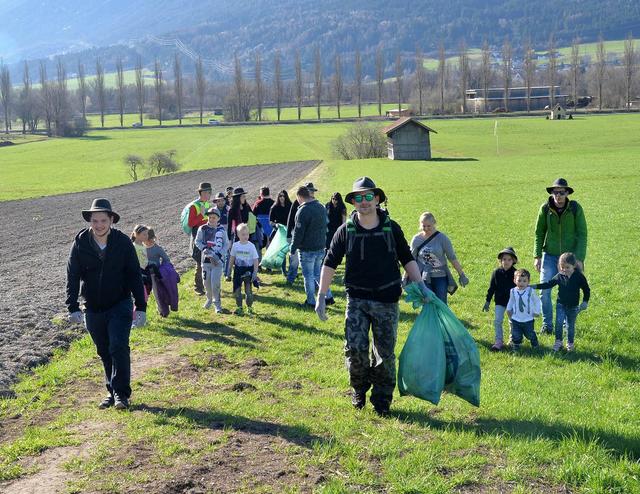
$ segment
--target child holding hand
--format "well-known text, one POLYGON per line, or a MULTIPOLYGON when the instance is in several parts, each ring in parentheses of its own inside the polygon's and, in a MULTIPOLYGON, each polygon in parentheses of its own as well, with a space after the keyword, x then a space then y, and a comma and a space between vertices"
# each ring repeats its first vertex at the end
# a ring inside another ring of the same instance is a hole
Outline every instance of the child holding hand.
POLYGON ((503 325, 503 321, 510 295, 510 290, 515 287, 514 277, 515 273, 515 265, 517 261, 516 253, 512 247, 507 247, 498 253, 499 267, 493 271, 490 281, 486 296, 486 301, 483 308, 483 312, 488 312, 492 298, 495 298, 495 316, 494 321, 495 341, 490 351, 500 351, 504 348, 503 325))
POLYGON ((530 273, 524 269, 519 269, 515 271, 514 278, 515 287, 511 289, 509 299, 506 310, 511 322, 511 329, 512 349, 515 351, 519 350, 523 340, 523 336, 529 339, 533 348, 537 348, 539 344, 534 328, 534 318, 540 316, 542 310, 541 301, 534 289, 529 285, 530 279, 530 273))
POLYGON ((557 352, 563 348, 563 335, 565 323, 567 330, 567 345, 566 350, 569 352, 574 351, 575 323, 579 312, 587 309, 590 296, 590 288, 586 278, 582 272, 577 266, 577 259, 573 253, 567 252, 559 256, 558 267, 559 272, 548 282, 531 285, 537 289, 547 289, 557 285, 559 289, 556 307, 555 336, 553 351, 557 352), (580 304, 580 289, 583 293, 583 300, 580 304))

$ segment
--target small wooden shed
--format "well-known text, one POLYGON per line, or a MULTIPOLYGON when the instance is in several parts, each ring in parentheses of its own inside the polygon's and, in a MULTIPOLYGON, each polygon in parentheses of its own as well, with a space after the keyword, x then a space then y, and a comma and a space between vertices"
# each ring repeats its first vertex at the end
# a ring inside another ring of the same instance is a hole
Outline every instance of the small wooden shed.
POLYGON ((431 160, 430 138, 429 132, 437 133, 435 130, 415 119, 410 117, 406 117, 398 120, 393 124, 383 129, 387 137, 388 158, 394 160, 431 160))
POLYGON ((555 104, 551 109, 549 117, 550 120, 554 120, 565 119, 567 118, 566 111, 560 104, 555 104))

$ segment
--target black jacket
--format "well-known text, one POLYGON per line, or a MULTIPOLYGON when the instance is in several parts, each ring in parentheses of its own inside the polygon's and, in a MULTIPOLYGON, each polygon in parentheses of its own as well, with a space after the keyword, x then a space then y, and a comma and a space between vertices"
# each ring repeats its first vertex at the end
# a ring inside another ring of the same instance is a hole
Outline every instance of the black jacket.
POLYGON ((560 273, 556 274, 551 280, 545 283, 540 283, 531 286, 537 289, 547 289, 552 288, 557 285, 559 287, 557 301, 566 307, 571 308, 578 306, 580 303, 580 289, 583 293, 583 301, 588 302, 590 298, 590 288, 585 276, 582 272, 576 269, 570 277, 560 273))
POLYGON ((300 205, 297 199, 292 203, 289 213, 287 223, 287 238, 291 238, 293 230, 295 226, 295 217, 298 209, 300 205))
POLYGON ((304 203, 298 208, 295 219, 295 225, 292 234, 292 238, 291 251, 299 250, 304 251, 321 251, 325 249, 327 232, 327 217, 325 208, 320 204, 318 200, 314 199, 304 203))
POLYGON ((278 202, 271 207, 269 220, 272 222, 286 226, 287 226, 289 214, 291 207, 291 203, 285 206, 281 206, 278 202))
POLYGON ((510 290, 516 286, 514 282, 515 267, 512 267, 505 271, 502 267, 495 269, 491 276, 489 287, 487 291, 486 300, 489 303, 495 294, 495 304, 506 307, 508 303, 510 295, 510 290))
POLYGON ((78 233, 72 245, 67 266, 66 304, 70 313, 79 311, 78 295, 82 295, 87 309, 96 312, 104 311, 109 309, 133 294, 135 301, 135 306, 138 311, 146 311, 146 305, 139 262, 134 248, 130 238, 120 231, 113 228, 107 238, 104 260, 101 260, 92 243, 91 231, 87 228, 78 233))
POLYGON ((347 252, 348 238, 347 223, 341 225, 334 236, 324 261, 324 265, 334 269, 338 267, 346 254, 344 282, 347 294, 352 297, 388 303, 394 303, 398 301, 402 293, 399 263, 403 266, 414 260, 409 247, 400 226, 392 219, 390 223, 396 255, 389 255, 389 245, 381 234, 383 230, 386 211, 378 210, 380 224, 372 230, 366 230, 359 225, 355 213, 351 215, 358 238, 354 240, 351 252, 347 252), (359 237, 364 234, 368 236, 359 237))

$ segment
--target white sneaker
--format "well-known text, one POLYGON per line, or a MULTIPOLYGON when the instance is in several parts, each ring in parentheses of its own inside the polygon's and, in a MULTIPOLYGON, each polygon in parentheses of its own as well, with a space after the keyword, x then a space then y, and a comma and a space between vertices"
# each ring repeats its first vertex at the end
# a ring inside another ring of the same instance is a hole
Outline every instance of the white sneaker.
POLYGON ((561 340, 555 340, 554 346, 553 347, 553 351, 556 352, 557 352, 562 349, 563 345, 563 341, 561 340))
POLYGON ((574 351, 574 343, 567 343, 567 347, 566 348, 567 352, 571 352, 574 351))
POLYGON ((211 300, 207 300, 203 305, 204 310, 205 309, 209 309, 211 307, 212 303, 212 301, 211 300))

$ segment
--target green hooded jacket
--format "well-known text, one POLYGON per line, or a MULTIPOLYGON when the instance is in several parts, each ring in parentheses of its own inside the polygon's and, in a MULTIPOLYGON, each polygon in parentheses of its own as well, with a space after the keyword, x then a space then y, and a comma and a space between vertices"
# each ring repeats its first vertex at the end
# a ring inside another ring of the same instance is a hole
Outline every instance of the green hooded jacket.
POLYGON ((586 256, 587 238, 587 226, 583 208, 575 201, 567 200, 567 206, 560 216, 551 205, 552 197, 540 207, 536 224, 535 236, 534 257, 538 258, 542 256, 543 251, 551 255, 560 255, 566 252, 573 252, 578 260, 584 261, 586 256))

